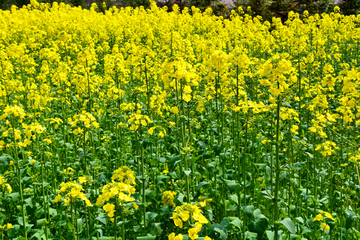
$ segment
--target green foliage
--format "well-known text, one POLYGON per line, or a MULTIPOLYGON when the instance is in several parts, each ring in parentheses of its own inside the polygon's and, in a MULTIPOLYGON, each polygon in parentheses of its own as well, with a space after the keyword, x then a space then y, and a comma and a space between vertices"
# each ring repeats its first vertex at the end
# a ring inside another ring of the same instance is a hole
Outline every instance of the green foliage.
POLYGON ((297 12, 301 13, 306 10, 311 14, 315 14, 316 13, 320 14, 324 12, 328 13, 333 11, 335 5, 333 0, 319 0, 315 1, 309 0, 298 0, 293 2, 297 3, 296 4, 296 8, 297 12))
POLYGON ((0 0, 0 9, 5 10, 7 10, 9 7, 9 1, 7 0, 0 0))
POLYGON ((30 4, 30 0, 14 0, 12 1, 16 6, 21 7, 24 5, 30 4))
MULTIPOLYGON (((293 1, 279 0, 233 0, 235 6, 237 7, 241 6, 245 9, 250 7, 252 15, 260 15, 265 20, 271 21, 272 17, 280 17, 284 21, 286 20, 289 12, 292 11, 296 13, 302 14, 306 9, 311 15, 316 13, 320 14, 324 12, 328 13, 333 11, 335 5, 333 0, 314 0, 316 1, 308 0, 297 0, 293 1)), ((350 6, 355 6, 354 3, 350 6)), ((353 2, 358 2, 357 0, 353 2)))
POLYGON ((241 7, 245 10, 246 8, 247 13, 251 15, 258 15, 262 16, 265 20, 271 20, 271 18, 276 15, 275 14, 274 12, 270 10, 271 5, 273 4, 273 0, 233 0, 235 6, 237 7, 241 7))
POLYGON ((343 14, 348 15, 355 14, 359 14, 360 12, 360 1, 358 0, 342 0, 339 5, 340 8, 343 14))

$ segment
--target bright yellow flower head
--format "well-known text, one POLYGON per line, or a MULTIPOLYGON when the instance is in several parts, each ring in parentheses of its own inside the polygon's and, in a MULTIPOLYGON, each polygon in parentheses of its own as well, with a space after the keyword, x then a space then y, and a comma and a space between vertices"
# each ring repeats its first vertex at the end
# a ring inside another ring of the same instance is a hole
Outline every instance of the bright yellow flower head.
POLYGON ((328 234, 330 230, 330 226, 325 223, 322 223, 320 227, 326 234, 328 234))
POLYGON ((315 221, 322 221, 324 219, 322 215, 320 214, 316 215, 316 217, 312 220, 315 221))

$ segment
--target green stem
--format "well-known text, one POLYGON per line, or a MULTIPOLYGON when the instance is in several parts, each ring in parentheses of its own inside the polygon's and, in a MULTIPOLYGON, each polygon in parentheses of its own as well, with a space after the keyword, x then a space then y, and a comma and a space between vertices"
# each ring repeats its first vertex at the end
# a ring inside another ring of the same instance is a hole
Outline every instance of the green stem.
POLYGON ((115 240, 117 240, 117 213, 118 207, 117 200, 117 196, 115 196, 115 206, 114 221, 114 232, 115 240))
POLYGON ((278 239, 278 224, 276 224, 276 221, 278 221, 279 214, 278 203, 279 180, 280 176, 280 172, 279 153, 279 146, 280 144, 279 139, 280 119, 280 111, 281 103, 279 95, 278 97, 277 106, 276 125, 276 153, 275 158, 276 156, 275 175, 276 173, 275 180, 275 184, 274 203, 274 216, 275 234, 275 239, 278 239))
POLYGON ((18 152, 16 143, 15 130, 15 122, 14 117, 11 118, 12 122, 13 132, 13 137, 15 152, 16 167, 18 180, 19 184, 19 189, 21 204, 21 208, 23 224, 24 234, 25 240, 27 240, 27 234, 26 225, 25 212, 23 196, 22 182, 21 173, 20 169, 18 152))
POLYGON ((70 206, 71 221, 74 228, 72 230, 73 236, 73 240, 76 240, 75 229, 74 219, 73 212, 73 204, 71 201, 70 206))
POLYGON ((122 225, 122 240, 125 240, 125 221, 122 209, 121 208, 120 215, 121 213, 122 225))
MULTIPOLYGON (((142 179, 142 196, 143 210, 144 228, 146 227, 146 197, 145 182, 146 178, 145 173, 144 160, 143 145, 142 142, 140 147, 141 159, 141 165, 142 179)), ((140 138, 142 141, 142 130, 141 125, 140 123, 139 130, 140 134, 140 138)))

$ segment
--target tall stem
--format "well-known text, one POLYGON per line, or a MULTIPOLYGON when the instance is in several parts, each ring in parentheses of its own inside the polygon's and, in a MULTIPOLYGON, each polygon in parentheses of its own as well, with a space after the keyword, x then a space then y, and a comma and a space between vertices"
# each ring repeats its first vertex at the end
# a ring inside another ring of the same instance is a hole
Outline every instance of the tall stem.
POLYGON ((72 231, 73 235, 73 240, 76 240, 75 229, 74 219, 73 212, 73 204, 71 201, 70 208, 71 220, 73 227, 72 231))
MULTIPOLYGON (((144 159, 143 147, 143 143, 141 142, 140 149, 141 157, 141 161, 142 183, 142 196, 143 210, 144 228, 146 227, 146 205, 145 182, 146 178, 145 174, 144 159)), ((140 134, 140 138, 142 141, 142 129, 140 124, 139 129, 140 134)))
POLYGON ((19 188, 21 204, 21 209, 23 221, 24 236, 26 240, 27 238, 26 221, 25 216, 25 212, 23 196, 22 181, 20 168, 19 161, 18 151, 16 141, 15 130, 15 121, 13 116, 11 119, 12 120, 13 134, 13 139, 15 151, 15 155, 16 165, 17 175, 19 184, 19 188))
POLYGON ((276 153, 275 158, 276 156, 275 175, 275 184, 274 203, 274 215, 275 235, 275 239, 278 239, 278 224, 276 224, 276 221, 278 221, 279 214, 278 205, 278 200, 279 180, 280 172, 279 153, 279 144, 280 146, 279 139, 280 119, 280 104, 281 106, 280 96, 278 96, 277 106, 276 125, 276 153))

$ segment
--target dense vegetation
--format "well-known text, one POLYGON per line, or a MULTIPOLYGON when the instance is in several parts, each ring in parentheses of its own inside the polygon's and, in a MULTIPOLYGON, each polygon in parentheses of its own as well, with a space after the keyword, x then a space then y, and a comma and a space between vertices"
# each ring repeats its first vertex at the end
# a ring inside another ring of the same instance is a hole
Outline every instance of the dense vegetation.
MULTIPOLYGON (((168 11, 172 11, 173 4, 178 4, 181 12, 186 7, 194 6, 205 12, 206 8, 211 7, 215 15, 229 18, 231 10, 232 10, 241 6, 244 9, 251 8, 250 15, 253 16, 260 15, 265 20, 271 21, 273 17, 280 17, 284 21, 286 20, 289 12, 292 11, 301 14, 306 10, 311 14, 331 13, 336 2, 341 9, 341 13, 345 15, 358 14, 360 9, 360 2, 356 0, 314 0, 296 0, 292 1, 282 0, 233 0, 225 2, 220 0, 157 0, 156 2, 158 7, 168 7, 168 11)), ((107 10, 114 6, 119 8, 124 7, 138 7, 143 6, 148 9, 150 6, 149 0, 77 0, 42 0, 38 2, 44 3, 63 2, 72 6, 80 6, 83 8, 89 9, 92 2, 96 3, 98 7, 103 13, 107 10)), ((10 8, 13 4, 19 7, 30 4, 30 0, 0 0, 0 9, 6 10, 10 8)))
POLYGON ((360 16, 343 16, 337 6, 332 13, 310 16, 306 10, 302 16, 291 11, 286 22, 276 17, 270 22, 252 16, 241 8, 232 11, 228 19, 214 15, 210 8, 203 12, 194 7, 181 10, 176 4, 170 13, 153 2, 150 8, 111 8, 103 14, 96 4, 87 10, 62 3, 44 4, 34 1, 20 9, 13 5, 9 11, 0 11, 0 202, 0 239, 192 239, 356 239, 360 237, 360 181, 359 166, 360 156, 359 135, 360 73, 359 64, 360 16))

